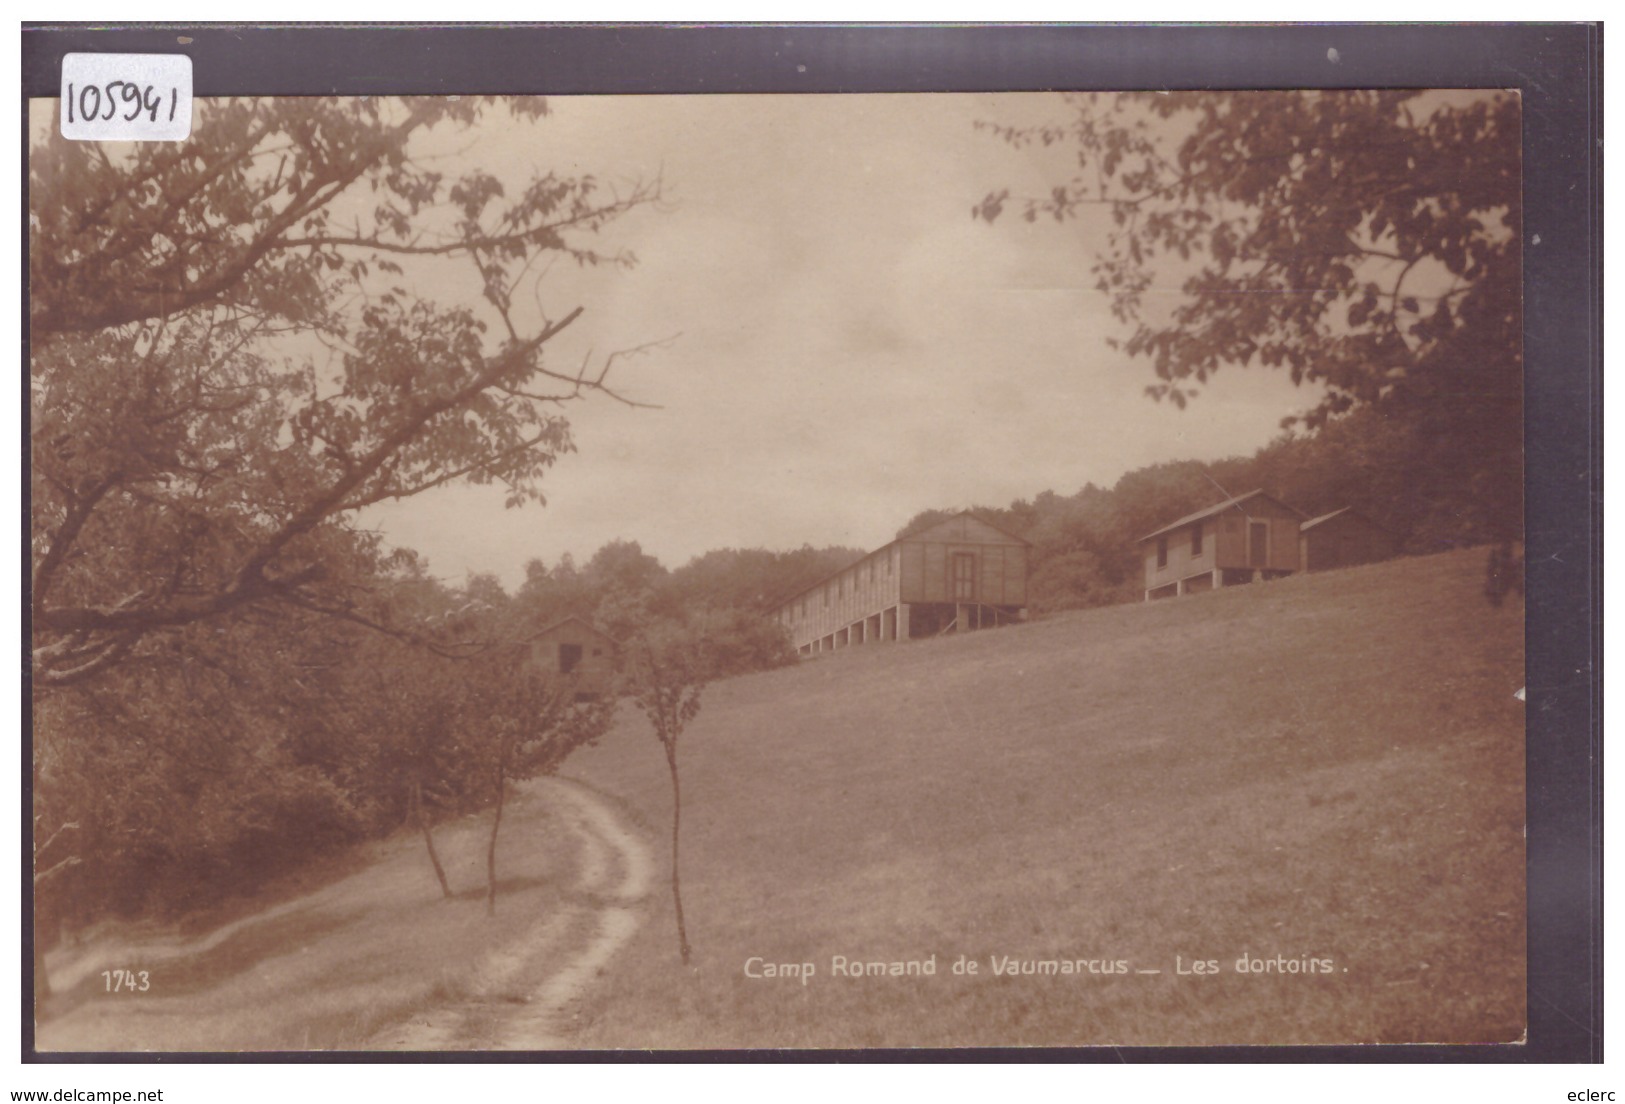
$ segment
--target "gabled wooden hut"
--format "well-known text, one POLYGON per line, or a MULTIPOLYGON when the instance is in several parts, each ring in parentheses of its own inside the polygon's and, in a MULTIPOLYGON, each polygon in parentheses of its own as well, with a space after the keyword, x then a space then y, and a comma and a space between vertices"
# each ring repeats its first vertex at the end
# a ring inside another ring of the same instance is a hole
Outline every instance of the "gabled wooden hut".
POLYGON ((1257 489, 1187 515, 1139 539, 1145 565, 1145 600, 1284 576, 1299 569, 1299 528, 1303 514, 1257 489))
POLYGON ((1351 508, 1346 507, 1304 522, 1300 527, 1299 556, 1302 571, 1317 571, 1350 566, 1392 558, 1398 551, 1398 540, 1396 536, 1351 508))
POLYGON ((571 615, 551 623, 528 640, 529 662, 546 678, 573 682, 575 702, 599 701, 612 693, 619 662, 619 646, 617 641, 582 617, 571 615))
POLYGON ((1024 618, 1026 610, 1029 545, 1025 540, 966 512, 885 546, 779 603, 770 614, 785 627, 800 655, 809 656, 857 644, 903 640, 949 632, 986 628, 1024 618))

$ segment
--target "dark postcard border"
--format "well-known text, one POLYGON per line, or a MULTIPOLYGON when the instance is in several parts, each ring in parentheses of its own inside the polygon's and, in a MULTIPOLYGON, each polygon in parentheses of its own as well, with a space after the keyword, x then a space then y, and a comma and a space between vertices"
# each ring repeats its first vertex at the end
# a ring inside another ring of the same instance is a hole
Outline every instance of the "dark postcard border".
MULTIPOLYGON (((1602 1060, 1601 837, 1601 26, 1592 24, 1189 26, 537 26, 137 25, 118 27, 24 24, 22 39, 23 99, 57 96, 61 55, 70 52, 166 52, 192 57, 197 95, 804 93, 1170 88, 1490 87, 1523 93, 1525 394, 1528 696, 1528 1041, 1522 1045, 902 1050, 851 1051, 573 1052, 550 1054, 39 1054, 34 1050, 30 946, 22 946, 22 1058, 31 1062, 674 1061, 890 1061, 1598 1062, 1602 1060)), ((29 902, 30 817, 22 803, 24 901, 29 902)), ((24 302, 23 412, 27 419, 27 306, 24 302)), ((26 125, 23 129, 24 237, 27 232, 26 125)), ((24 742, 22 778, 30 778, 31 748, 24 742)))

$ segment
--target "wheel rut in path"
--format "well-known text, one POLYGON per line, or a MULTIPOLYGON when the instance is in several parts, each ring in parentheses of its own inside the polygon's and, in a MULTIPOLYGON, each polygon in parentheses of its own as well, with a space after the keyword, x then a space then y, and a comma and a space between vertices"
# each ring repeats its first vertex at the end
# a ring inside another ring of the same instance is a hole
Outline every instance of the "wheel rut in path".
POLYGON ((580 903, 567 904, 538 919, 521 938, 490 952, 477 968, 467 998, 423 1011, 373 1037, 371 1048, 398 1050, 517 1050, 569 1048, 572 1009, 588 992, 595 978, 640 926, 654 876, 654 859, 647 845, 607 801, 582 784, 561 778, 544 778, 535 784, 537 795, 576 841, 578 847, 570 895, 580 903))

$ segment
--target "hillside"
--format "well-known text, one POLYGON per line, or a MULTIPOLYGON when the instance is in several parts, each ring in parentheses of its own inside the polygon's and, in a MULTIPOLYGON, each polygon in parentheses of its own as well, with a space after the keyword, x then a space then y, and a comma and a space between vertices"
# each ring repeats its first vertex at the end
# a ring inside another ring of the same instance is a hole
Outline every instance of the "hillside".
POLYGON ((861 648, 712 686, 682 743, 684 903, 695 960, 679 965, 668 884, 670 799, 664 760, 647 725, 626 702, 611 735, 513 803, 500 850, 505 889, 494 919, 481 903, 484 817, 456 821, 439 832, 457 900, 440 901, 419 840, 408 832, 310 876, 312 885, 186 928, 103 930, 49 957, 57 994, 44 1007, 38 1044, 46 1050, 866 1047, 1507 1041, 1522 1035, 1524 986, 1522 608, 1482 600, 1482 552, 1469 550, 1165 601, 1093 610, 961 637, 861 648), (851 962, 932 962, 934 975, 843 977, 831 973, 837 955, 851 962), (107 994, 104 969, 148 970, 150 992, 107 994), (747 978, 769 964, 813 964, 811 977, 747 978), (978 973, 953 973, 962 955, 978 973))
MULTIPOLYGON (((1490 608, 1481 597, 1482 552, 1470 550, 1166 601, 1089 611, 998 631, 846 653, 712 686, 682 746, 684 903, 696 956, 691 974, 678 966, 669 895, 608 970, 580 1045, 594 1047, 762 1047, 1507 1041, 1523 1033, 1523 740, 1522 607, 1490 608), (1123 963, 1129 974, 993 976, 990 958, 1123 963), (831 977, 834 955, 855 961, 936 960, 935 977, 831 977), (1330 974, 1238 974, 1238 957, 1258 958, 1330 959, 1330 974), (755 955, 770 963, 814 963, 812 979, 748 979, 744 964, 755 955), (981 963, 976 977, 949 972, 961 954, 981 963), (1200 959, 1220 972, 1181 975, 1200 959)), ((571 762, 571 773, 627 800, 658 840, 671 815, 663 759, 641 720, 626 714, 612 740, 571 762)))

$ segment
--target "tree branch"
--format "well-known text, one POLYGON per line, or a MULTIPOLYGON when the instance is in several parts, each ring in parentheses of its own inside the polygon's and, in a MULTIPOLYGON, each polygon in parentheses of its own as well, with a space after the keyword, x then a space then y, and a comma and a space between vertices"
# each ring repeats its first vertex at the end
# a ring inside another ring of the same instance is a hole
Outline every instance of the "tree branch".
POLYGON ((51 538, 50 545, 37 566, 32 582, 31 611, 34 618, 38 619, 44 611, 44 601, 57 570, 63 561, 99 502, 117 483, 122 473, 116 470, 94 485, 83 495, 76 497, 71 503, 64 521, 51 538))
POLYGON ((562 319, 550 325, 527 343, 500 356, 463 386, 439 400, 426 405, 415 417, 395 429, 367 454, 357 460, 353 469, 282 524, 248 559, 238 571, 233 587, 249 585, 291 540, 308 530, 337 509, 347 496, 356 490, 394 454, 412 440, 432 421, 448 411, 460 407, 526 359, 538 348, 571 324, 583 313, 584 308, 577 307, 562 319))
MULTIPOLYGON (((239 280, 274 249, 286 246, 280 239, 293 225, 328 203, 435 114, 427 102, 414 109, 406 120, 361 149, 341 170, 312 178, 277 215, 272 216, 250 242, 234 257, 221 262, 192 283, 174 281, 137 290, 142 293, 123 301, 101 302, 101 310, 78 313, 64 305, 46 300, 32 316, 32 323, 38 332, 89 332, 184 311, 213 300, 239 280)), ((177 261, 184 261, 184 254, 177 254, 177 261)))

